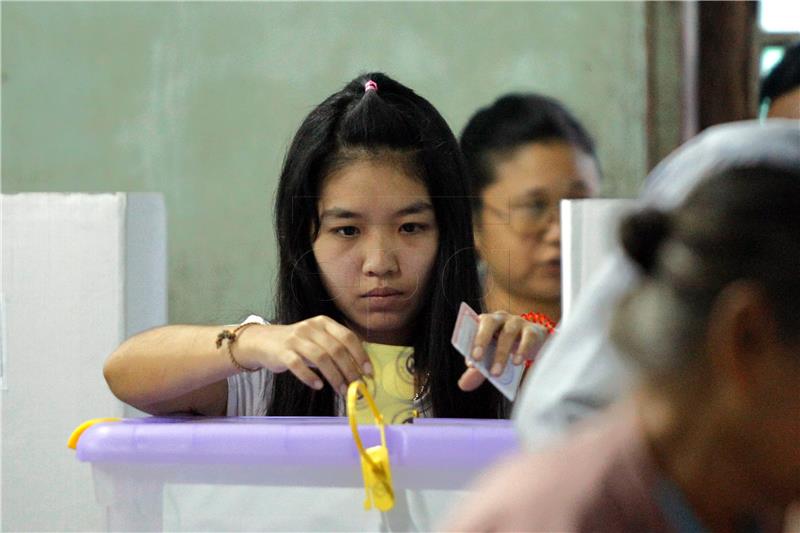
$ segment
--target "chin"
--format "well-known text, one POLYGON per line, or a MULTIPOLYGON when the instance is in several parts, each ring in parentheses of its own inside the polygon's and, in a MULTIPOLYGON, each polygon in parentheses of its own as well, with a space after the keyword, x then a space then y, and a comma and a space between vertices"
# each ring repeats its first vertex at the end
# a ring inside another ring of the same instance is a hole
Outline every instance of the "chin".
POLYGON ((409 322, 403 317, 399 317, 395 315, 382 314, 374 315, 367 317, 360 317, 357 323, 361 330, 379 333, 387 333, 400 330, 409 322))
POLYGON ((533 287, 528 290, 528 298, 539 301, 560 301, 561 297, 561 288, 560 283, 556 284, 539 284, 533 287))

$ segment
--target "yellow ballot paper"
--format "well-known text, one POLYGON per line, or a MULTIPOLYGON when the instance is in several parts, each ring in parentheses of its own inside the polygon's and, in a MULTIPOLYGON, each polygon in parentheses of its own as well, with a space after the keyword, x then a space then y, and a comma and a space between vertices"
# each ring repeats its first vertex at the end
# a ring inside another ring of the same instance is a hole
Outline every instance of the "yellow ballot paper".
MULTIPOLYGON (((415 417, 415 410, 414 399, 416 390, 413 372, 413 347, 389 345, 373 343, 364 343, 363 345, 371 361, 373 369, 373 377, 365 376, 364 381, 375 402, 386 424, 400 424, 409 422, 415 417)), ((374 416, 363 397, 360 397, 356 404, 356 419, 359 424, 374 424, 374 416)))

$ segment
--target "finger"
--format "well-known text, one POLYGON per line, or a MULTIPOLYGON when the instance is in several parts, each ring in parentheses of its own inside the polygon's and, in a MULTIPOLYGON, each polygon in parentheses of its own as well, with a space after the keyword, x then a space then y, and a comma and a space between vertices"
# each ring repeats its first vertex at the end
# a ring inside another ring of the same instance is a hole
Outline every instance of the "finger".
POLYGON ((323 383, 319 376, 308 367, 301 356, 293 352, 292 352, 285 363, 287 369, 304 384, 314 389, 319 390, 323 388, 323 383))
POLYGON ((475 368, 468 368, 462 375, 459 380, 458 385, 461 390, 469 392, 476 389, 485 381, 485 377, 475 368))
POLYGON ((365 374, 372 375, 373 371, 369 357, 364 348, 361 341, 355 333, 328 317, 323 317, 323 326, 326 331, 335 338, 346 348, 353 360, 360 370, 359 373, 363 371, 365 374))
POLYGON ((362 371, 357 365, 352 356, 345 346, 337 341, 337 345, 330 350, 329 353, 332 359, 339 369, 342 374, 346 379, 348 384, 358 380, 362 378, 362 371))
POLYGON ((495 376, 501 375, 508 361, 512 351, 520 339, 521 331, 528 323, 520 317, 508 316, 498 336, 492 367, 490 373, 495 376))
POLYGON ((331 356, 325 349, 313 342, 307 339, 297 339, 295 342, 296 346, 295 351, 306 360, 315 365, 334 390, 346 395, 347 381, 345 377, 341 372, 338 366, 333 360, 331 356))
POLYGON ((538 324, 529 324, 523 328, 521 340, 514 356, 514 364, 521 364, 524 359, 532 360, 537 354, 547 337, 547 330, 542 326, 538 324))
POLYGON ((485 353, 487 347, 492 340, 495 334, 502 326, 505 321, 506 313, 499 312, 479 315, 479 321, 478 330, 475 337, 472 354, 473 359, 480 360, 485 353))
POLYGON ((344 344, 326 330, 316 329, 310 334, 310 340, 322 348, 322 350, 331 357, 348 383, 358 380, 362 378, 362 371, 358 366, 350 352, 344 344))

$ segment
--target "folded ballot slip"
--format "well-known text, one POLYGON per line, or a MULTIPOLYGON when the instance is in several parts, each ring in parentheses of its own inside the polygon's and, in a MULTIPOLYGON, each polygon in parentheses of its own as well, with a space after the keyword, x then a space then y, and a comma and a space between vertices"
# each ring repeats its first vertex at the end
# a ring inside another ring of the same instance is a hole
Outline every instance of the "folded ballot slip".
POLYGON ((477 361, 471 356, 479 323, 478 314, 466 303, 462 301, 451 340, 452 345, 491 383, 506 397, 511 401, 515 399, 524 371, 524 365, 516 365, 512 363, 513 354, 508 360, 502 374, 496 377, 490 374, 497 342, 493 339, 485 350, 481 360, 477 361))

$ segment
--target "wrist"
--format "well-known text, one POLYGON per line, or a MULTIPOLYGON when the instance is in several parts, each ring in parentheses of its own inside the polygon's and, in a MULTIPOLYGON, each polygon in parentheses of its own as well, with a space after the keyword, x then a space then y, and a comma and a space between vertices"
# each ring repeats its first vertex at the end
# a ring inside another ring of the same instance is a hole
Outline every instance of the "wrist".
POLYGON ((256 363, 251 356, 254 352, 249 346, 247 339, 251 339, 255 336, 248 332, 256 328, 264 327, 260 323, 254 322, 246 322, 233 329, 227 328, 223 329, 217 336, 216 343, 217 348, 223 350, 232 366, 239 372, 254 372, 260 369, 261 365, 256 363))
MULTIPOLYGON (((520 315, 524 320, 536 324, 544 328, 548 336, 553 334, 555 332, 556 324, 551 318, 543 313, 529 312, 520 315)), ((529 359, 525 361, 525 368, 526 374, 528 369, 533 365, 533 361, 529 359)))

